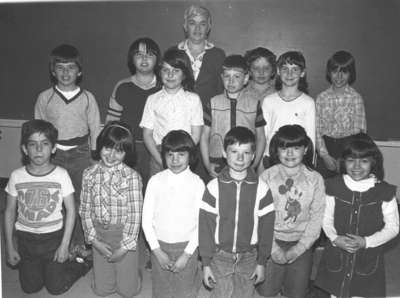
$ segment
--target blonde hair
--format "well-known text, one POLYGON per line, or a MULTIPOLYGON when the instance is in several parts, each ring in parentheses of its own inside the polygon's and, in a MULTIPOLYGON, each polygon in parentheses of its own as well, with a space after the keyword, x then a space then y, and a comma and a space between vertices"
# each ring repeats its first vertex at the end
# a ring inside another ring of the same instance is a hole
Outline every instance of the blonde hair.
POLYGON ((211 27, 211 16, 210 11, 206 8, 202 6, 196 5, 192 5, 186 9, 184 13, 184 27, 186 31, 187 22, 189 18, 200 15, 201 16, 205 17, 207 19, 209 27, 211 27))

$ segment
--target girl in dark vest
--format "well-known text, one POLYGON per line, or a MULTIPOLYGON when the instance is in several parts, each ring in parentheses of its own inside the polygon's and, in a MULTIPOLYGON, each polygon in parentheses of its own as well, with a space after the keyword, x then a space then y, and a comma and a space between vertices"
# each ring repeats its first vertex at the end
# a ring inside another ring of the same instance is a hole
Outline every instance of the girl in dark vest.
POLYGON ((362 133, 356 136, 345 148, 342 154, 341 169, 341 175, 328 179, 326 183, 327 202, 323 224, 323 228, 330 241, 323 254, 316 279, 316 285, 336 297, 385 297, 385 274, 383 256, 383 245, 396 236, 399 230, 399 220, 398 209, 395 195, 396 191, 395 187, 383 181, 383 162, 382 155, 378 148, 368 135, 362 133))

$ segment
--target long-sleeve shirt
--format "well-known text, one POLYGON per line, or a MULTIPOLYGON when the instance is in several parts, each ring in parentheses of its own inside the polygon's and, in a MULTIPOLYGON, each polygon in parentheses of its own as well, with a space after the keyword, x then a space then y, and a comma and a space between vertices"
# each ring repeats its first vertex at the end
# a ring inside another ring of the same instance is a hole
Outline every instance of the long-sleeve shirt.
POLYGON ((342 94, 337 94, 331 87, 319 94, 316 99, 316 118, 317 148, 320 154, 327 154, 328 152, 324 141, 322 137, 325 135, 335 138, 340 138, 367 131, 366 119, 364 103, 360 94, 354 90, 351 86, 347 86, 342 94))
POLYGON ((275 214, 272 196, 268 186, 256 176, 253 170, 249 170, 246 178, 241 181, 234 180, 229 174, 229 168, 224 168, 219 176, 208 183, 207 187, 202 200, 199 219, 199 250, 203 265, 209 266, 217 248, 232 253, 241 253, 248 252, 257 247, 257 263, 264 265, 271 251, 275 214))
MULTIPOLYGON (((399 230, 399 219, 398 208, 396 198, 394 198, 387 202, 383 200, 381 208, 383 216, 384 226, 382 229, 369 236, 365 237, 366 243, 366 248, 377 247, 387 242, 398 234, 399 230)), ((335 197, 327 195, 326 200, 326 206, 323 223, 323 229, 329 239, 333 242, 338 237, 334 224, 335 197)), ((364 192, 375 186, 376 178, 372 177, 359 181, 355 181, 349 175, 344 175, 344 183, 351 191, 364 192)))
MULTIPOLYGON (((319 173, 315 171, 309 170, 302 164, 296 176, 287 176, 283 164, 278 164, 264 171, 260 177, 263 180, 270 186, 272 193, 276 214, 274 238, 284 241, 299 241, 293 248, 297 256, 299 256, 312 246, 320 234, 325 206, 325 189, 323 179, 319 173)), ((274 252, 278 247, 274 240, 272 251, 274 252)))
POLYGON ((303 93, 297 98, 291 101, 286 101, 281 98, 278 92, 276 92, 264 98, 262 106, 263 113, 266 123, 265 127, 266 143, 265 155, 269 156, 269 148, 271 139, 281 126, 295 124, 301 125, 305 130, 315 146, 315 104, 313 99, 309 96, 303 93))
POLYGON ((128 250, 136 250, 138 235, 140 229, 143 199, 142 194, 142 181, 140 175, 135 171, 123 163, 121 163, 113 167, 106 167, 101 162, 86 169, 83 174, 81 197, 81 204, 79 210, 86 239, 88 243, 92 243, 96 237, 95 222, 105 225, 118 224, 123 224, 123 233, 121 243, 121 247, 128 250))
POLYGON ((203 182, 198 175, 192 173, 188 167, 184 172, 176 174, 167 169, 151 177, 147 186, 146 191, 143 209, 142 227, 151 249, 153 250, 160 247, 159 240, 164 242, 171 243, 188 242, 185 248, 185 253, 192 254, 198 246, 198 217, 200 204, 205 187, 203 182))
MULTIPOLYGON (((65 141, 84 136, 90 134, 90 139, 91 149, 96 150, 96 140, 100 130, 100 115, 98 106, 93 94, 86 90, 81 89, 73 98, 69 99, 65 98, 63 94, 53 86, 39 94, 35 107, 34 115, 35 119, 42 119, 50 122, 58 129, 58 140, 65 141)), ((68 145, 76 145, 74 144, 65 144, 68 145)))

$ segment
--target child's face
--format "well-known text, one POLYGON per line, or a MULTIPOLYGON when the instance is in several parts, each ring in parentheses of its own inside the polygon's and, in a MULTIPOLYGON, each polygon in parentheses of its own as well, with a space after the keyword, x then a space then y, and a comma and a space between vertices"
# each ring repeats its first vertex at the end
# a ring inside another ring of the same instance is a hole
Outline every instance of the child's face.
POLYGON ((170 151, 165 154, 165 161, 167 166, 174 174, 178 174, 185 170, 189 165, 189 158, 190 160, 189 152, 185 151, 181 151, 173 152, 175 151, 170 151))
POLYGON ((111 147, 103 147, 100 152, 100 156, 103 163, 106 167, 112 167, 118 165, 124 161, 125 155, 126 154, 123 150, 119 150, 115 148, 111 147))
POLYGON ((331 81, 333 86, 336 88, 341 88, 345 87, 348 83, 349 78, 351 73, 335 70, 331 72, 330 73, 331 81))
POLYGON ((196 43, 204 42, 207 38, 208 33, 210 29, 209 23, 207 18, 205 16, 201 15, 195 15, 190 17, 187 21, 185 26, 185 30, 187 34, 187 37, 191 42, 196 43))
POLYGON ((252 80, 256 83, 260 85, 263 85, 269 83, 273 74, 273 68, 266 58, 264 57, 260 57, 251 63, 250 69, 252 80))
POLYGON ((50 162, 51 154, 55 153, 56 148, 46 136, 40 132, 36 132, 31 135, 28 140, 26 145, 23 145, 22 148, 23 152, 29 157, 30 165, 33 167, 43 167, 48 166, 50 162))
POLYGON ((178 68, 173 67, 167 63, 165 62, 164 62, 161 69, 161 79, 166 90, 170 93, 175 93, 180 89, 182 85, 182 81, 184 80, 184 75, 182 70, 178 68))
POLYGON ((76 86, 76 82, 77 78, 81 75, 78 65, 74 62, 60 63, 60 62, 55 64, 54 68, 53 73, 57 81, 57 85, 62 89, 66 89, 73 88, 76 86))
POLYGON ((372 168, 372 164, 373 162, 371 157, 360 158, 356 158, 348 157, 345 160, 345 164, 346 172, 353 180, 358 181, 368 178, 372 168))
POLYGON ((140 73, 146 74, 151 73, 153 73, 157 58, 152 52, 148 51, 145 44, 139 44, 139 48, 137 52, 134 54, 133 59, 134 64, 137 72, 140 73))
POLYGON ((228 95, 234 95, 240 92, 247 83, 249 78, 248 74, 244 72, 244 70, 237 68, 230 68, 232 69, 227 69, 223 70, 223 72, 221 76, 223 81, 224 87, 228 95))
POLYGON ((288 168, 295 168, 299 167, 307 150, 305 146, 295 146, 291 147, 279 147, 278 150, 278 158, 282 165, 288 168))
POLYGON ((304 77, 305 73, 305 71, 301 69, 301 67, 295 64, 289 64, 285 63, 285 64, 281 66, 278 70, 278 74, 280 77, 283 85, 287 87, 293 87, 298 85, 300 78, 304 77))
POLYGON ((231 172, 238 174, 242 173, 247 170, 250 166, 254 158, 255 154, 251 143, 239 144, 240 143, 235 143, 231 145, 228 145, 225 151, 223 151, 223 155, 226 159, 227 164, 231 172))

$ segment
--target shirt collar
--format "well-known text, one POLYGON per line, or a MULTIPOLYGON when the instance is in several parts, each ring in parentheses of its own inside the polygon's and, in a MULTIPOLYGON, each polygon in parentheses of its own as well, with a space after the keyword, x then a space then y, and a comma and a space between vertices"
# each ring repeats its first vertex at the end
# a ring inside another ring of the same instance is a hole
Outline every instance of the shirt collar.
MULTIPOLYGON (((225 166, 222 170, 218 177, 219 180, 225 183, 238 182, 238 181, 232 178, 229 173, 229 167, 227 166, 225 166)), ((248 168, 246 177, 241 181, 248 183, 249 184, 253 184, 257 182, 258 181, 258 177, 252 168, 248 168)))
POLYGON ((168 177, 174 179, 179 179, 189 176, 191 172, 189 165, 185 170, 177 174, 174 173, 169 169, 168 168, 165 170, 168 177))
POLYGON ((184 96, 184 92, 185 92, 183 88, 183 87, 178 90, 177 93, 173 94, 168 93, 165 89, 166 88, 162 87, 162 95, 166 97, 170 97, 174 98, 180 96, 178 97, 183 96, 184 96))
POLYGON ((353 180, 349 175, 345 174, 346 175, 343 175, 344 182, 348 188, 352 190, 353 191, 357 191, 362 192, 366 191, 371 188, 374 187, 377 182, 377 178, 373 175, 371 175, 366 179, 365 179, 358 181, 353 180))
MULTIPOLYGON (((182 50, 187 51, 189 50, 188 45, 188 41, 187 39, 185 40, 180 42, 177 47, 178 47, 178 49, 182 50)), ((206 39, 205 46, 204 50, 208 50, 214 47, 214 44, 210 42, 207 40, 206 39)))

